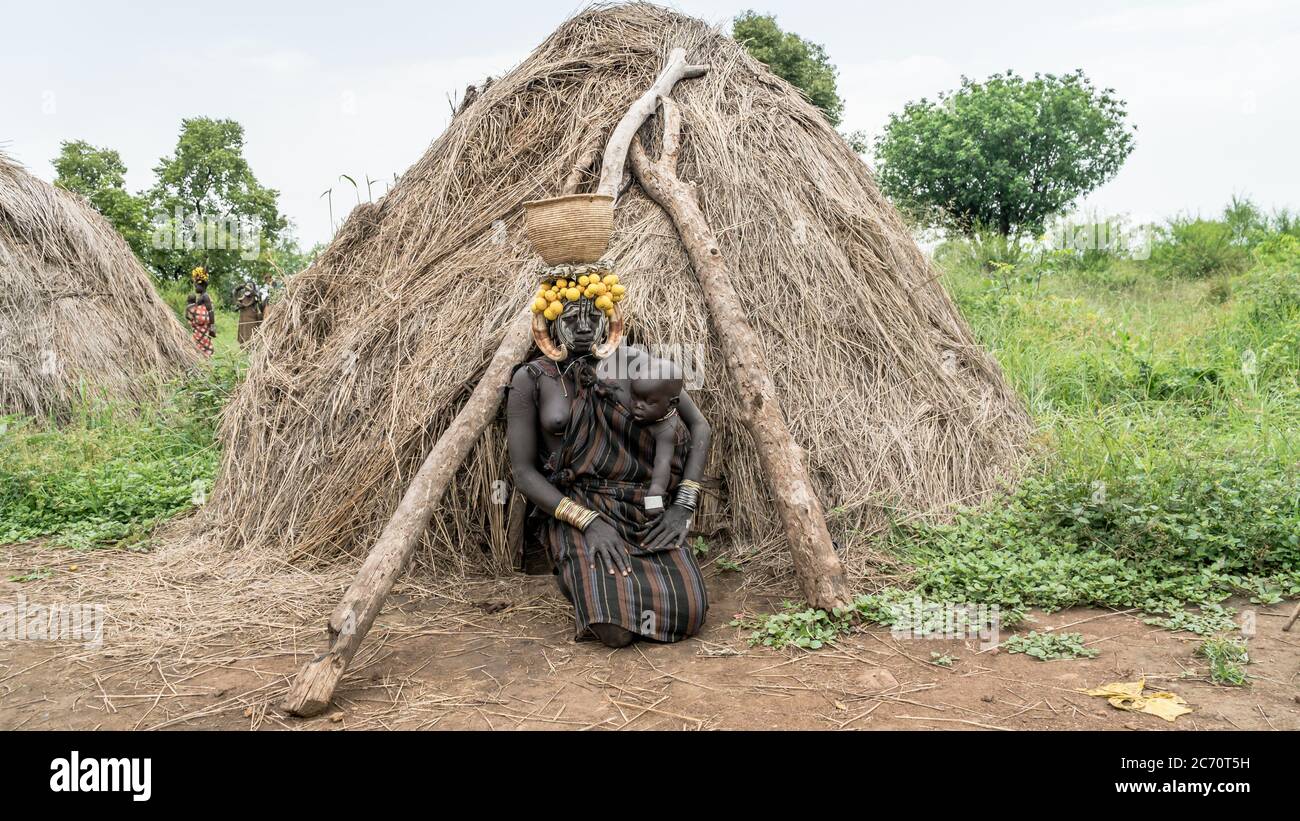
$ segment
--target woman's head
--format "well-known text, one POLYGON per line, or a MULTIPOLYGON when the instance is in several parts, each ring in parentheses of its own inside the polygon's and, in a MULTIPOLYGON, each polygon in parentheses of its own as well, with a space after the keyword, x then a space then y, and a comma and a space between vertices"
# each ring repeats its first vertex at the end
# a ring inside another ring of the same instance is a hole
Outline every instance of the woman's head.
POLYGON ((624 298, 626 289, 604 264, 577 266, 556 266, 546 270, 531 305, 533 337, 540 351, 553 361, 561 361, 572 355, 605 358, 618 348, 623 335, 623 318, 616 304, 624 298))

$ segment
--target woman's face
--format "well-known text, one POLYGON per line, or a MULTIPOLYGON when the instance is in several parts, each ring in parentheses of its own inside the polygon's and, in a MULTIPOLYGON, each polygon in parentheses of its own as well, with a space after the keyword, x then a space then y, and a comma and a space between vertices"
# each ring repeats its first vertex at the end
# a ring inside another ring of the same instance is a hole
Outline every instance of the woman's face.
POLYGON ((555 333, 558 341, 565 345, 572 353, 580 355, 587 353, 600 341, 596 336, 603 335, 603 317, 589 299, 567 304, 556 322, 555 333))

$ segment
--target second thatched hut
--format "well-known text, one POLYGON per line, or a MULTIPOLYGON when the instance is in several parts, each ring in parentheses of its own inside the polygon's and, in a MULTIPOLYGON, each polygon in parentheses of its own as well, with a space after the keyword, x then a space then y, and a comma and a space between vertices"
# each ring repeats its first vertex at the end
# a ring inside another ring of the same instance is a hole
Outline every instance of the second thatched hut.
POLYGON ((81 197, 41 181, 7 157, 0 155, 0 412, 58 418, 66 415, 76 403, 87 400, 136 402, 155 395, 163 380, 199 363, 198 358, 172 310, 158 296, 150 276, 119 233, 81 197))

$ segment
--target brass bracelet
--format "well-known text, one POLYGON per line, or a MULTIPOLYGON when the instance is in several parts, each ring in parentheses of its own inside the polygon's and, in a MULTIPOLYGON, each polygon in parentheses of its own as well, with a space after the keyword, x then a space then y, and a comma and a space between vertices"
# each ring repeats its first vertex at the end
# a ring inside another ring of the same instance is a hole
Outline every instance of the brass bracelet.
POLYGON ((553 513, 554 518, 572 525, 581 530, 585 530, 598 515, 596 511, 585 508, 565 497, 557 505, 553 513))

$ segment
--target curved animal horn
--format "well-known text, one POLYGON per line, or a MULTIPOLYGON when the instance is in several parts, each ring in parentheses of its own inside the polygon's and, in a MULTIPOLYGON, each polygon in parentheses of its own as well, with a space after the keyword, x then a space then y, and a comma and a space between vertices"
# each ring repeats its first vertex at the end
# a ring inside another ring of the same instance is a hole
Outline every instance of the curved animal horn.
POLYGON ((607 336, 605 342, 594 347, 592 353, 595 358, 604 359, 611 355, 618 347, 624 334, 624 322, 619 306, 615 304, 612 310, 612 317, 610 318, 607 336))
POLYGON ((546 319, 541 313, 533 314, 531 327, 534 340, 538 348, 545 356, 553 361, 561 361, 567 358, 568 354, 566 346, 557 344, 550 336, 546 319))

